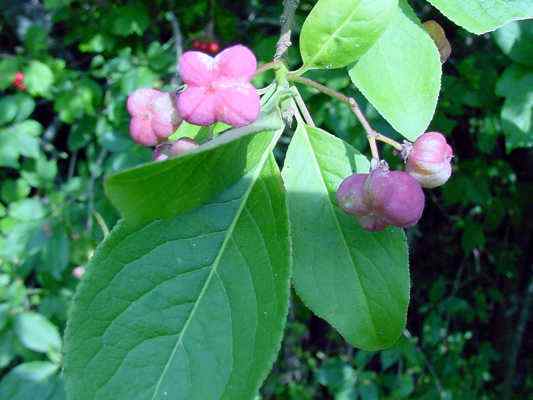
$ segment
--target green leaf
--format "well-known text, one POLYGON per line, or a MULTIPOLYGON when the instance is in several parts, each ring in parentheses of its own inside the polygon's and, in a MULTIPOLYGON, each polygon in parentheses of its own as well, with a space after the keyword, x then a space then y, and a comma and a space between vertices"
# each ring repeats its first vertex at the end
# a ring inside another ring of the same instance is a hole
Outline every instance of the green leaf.
POLYGON ((28 199, 24 199, 17 202, 11 203, 9 207, 9 214, 11 217, 21 221, 28 221, 37 220, 43 218, 46 212, 46 211, 41 201, 37 198, 30 198, 28 199))
POLYGON ((501 113, 502 126, 506 137, 506 149, 509 152, 516 148, 526 148, 533 147, 533 71, 515 64, 506 69, 497 83, 496 90, 497 95, 506 97, 501 113))
POLYGON ((459 25, 473 33, 480 34, 494 30, 513 20, 525 19, 533 17, 533 3, 529 0, 427 0, 437 8, 448 18, 459 25))
POLYGON ((139 88, 146 87, 153 87, 157 81, 158 77, 153 71, 146 67, 142 66, 141 67, 133 68, 123 75, 120 81, 121 92, 125 95, 127 95, 139 88))
POLYGON ((17 105, 15 101, 14 96, 5 96, 0 99, 0 126, 10 122, 14 119, 17 114, 17 105))
MULTIPOLYGON (((82 400, 134 399, 138 400, 173 399, 201 400, 210 399, 252 399, 271 366, 279 347, 287 311, 289 292, 289 242, 287 213, 282 180, 271 151, 281 130, 263 151, 254 169, 205 205, 190 211, 186 202, 174 203, 173 214, 164 219, 152 220, 138 230, 120 223, 97 251, 87 270, 75 300, 66 334, 65 369, 67 391, 71 398, 82 400)), ((186 185, 175 185, 171 175, 163 186, 176 188, 175 195, 181 198, 190 188, 186 185)))
POLYGON ((0 383, 0 399, 13 400, 35 400, 37 395, 38 400, 61 400, 65 398, 63 384, 59 377, 58 372, 59 367, 53 363, 40 361, 35 361, 18 365, 5 376, 0 383))
POLYGON ((57 224, 45 231, 47 241, 42 253, 42 261, 41 270, 49 272, 55 279, 59 280, 62 274, 68 265, 70 248, 68 235, 65 229, 62 225, 57 224))
POLYGON ((17 58, 13 57, 4 57, 0 62, 0 90, 4 90, 9 87, 12 83, 16 73, 19 68, 19 62, 17 58))
POLYGON ((434 115, 439 94, 442 71, 439 53, 433 41, 420 24, 407 4, 402 1, 400 9, 386 31, 372 48, 349 70, 349 74, 354 84, 390 124, 407 139, 413 141, 426 130, 434 115))
POLYGON ((0 125, 6 124, 13 121, 19 122, 25 120, 33 111, 35 107, 35 102, 28 94, 18 93, 11 96, 6 96, 0 99, 0 125))
MULTIPOLYGON (((2 369, 9 365, 10 362, 14 359, 16 355, 15 350, 15 346, 14 333, 11 331, 5 331, 0 334, 0 369, 2 369)), ((0 394, 2 390, 2 382, 0 382, 0 394)))
POLYGON ((278 115, 264 118, 249 126, 228 131, 193 151, 167 161, 147 164, 111 176, 106 180, 105 188, 109 198, 129 222, 149 221, 174 215, 177 209, 190 210, 208 200, 241 177, 258 162, 266 149, 271 147, 274 134, 272 129, 280 129, 281 123, 278 115))
POLYGON ((23 180, 25 179, 10 180, 5 179, 2 183, 0 194, 0 197, 7 203, 15 202, 24 198, 30 193, 31 188, 27 181, 23 180))
POLYGON ((6 166, 16 168, 18 167, 18 159, 20 155, 32 158, 37 158, 40 153, 38 137, 42 131, 42 127, 37 121, 31 120, 27 120, 22 122, 14 124, 4 129, 0 130, 0 166, 6 166))
POLYGON ((28 92, 34 96, 47 96, 54 81, 54 76, 52 70, 45 64, 39 61, 33 61, 29 62, 31 63, 23 70, 25 75, 24 82, 28 88, 28 92))
POLYGON ((55 99, 54 106, 54 110, 58 113, 61 120, 69 124, 80 118, 86 114, 91 115, 95 115, 102 98, 102 89, 98 83, 88 78, 83 78, 75 82, 74 86, 60 93, 55 99))
POLYGON ((24 312, 16 315, 14 328, 17 336, 21 343, 27 348, 34 351, 44 353, 61 350, 61 338, 57 329, 50 321, 40 314, 32 312, 24 312))
POLYGON ((28 52, 32 57, 36 57, 39 53, 43 53, 47 49, 48 45, 48 37, 49 37, 47 29, 40 25, 34 24, 29 27, 26 31, 24 37, 24 43, 25 47, 28 52))
POLYGON ((112 16, 109 20, 111 27, 111 32, 116 35, 125 36, 132 34, 142 35, 150 23, 150 19, 148 11, 144 5, 140 3, 128 5, 118 7, 113 11, 112 16))
POLYGON ((496 42, 503 52, 516 62, 529 66, 533 66, 533 20, 529 20, 525 21, 514 21, 497 30, 494 34, 496 42))
POLYGON ((405 326, 410 287, 406 238, 401 230, 389 228, 379 233, 367 232, 361 228, 353 217, 343 212, 336 204, 335 193, 342 180, 354 171, 363 172, 368 170, 369 162, 351 146, 321 130, 300 125, 290 143, 283 171, 283 176, 287 190, 293 251, 294 284, 297 292, 307 306, 316 314, 330 323, 354 346, 368 350, 376 350, 391 346, 398 338, 405 326))
POLYGON ((300 39, 300 48, 305 68, 339 68, 354 62, 360 57, 373 45, 389 24, 397 8, 398 0, 319 0, 311 11, 302 28, 300 39))

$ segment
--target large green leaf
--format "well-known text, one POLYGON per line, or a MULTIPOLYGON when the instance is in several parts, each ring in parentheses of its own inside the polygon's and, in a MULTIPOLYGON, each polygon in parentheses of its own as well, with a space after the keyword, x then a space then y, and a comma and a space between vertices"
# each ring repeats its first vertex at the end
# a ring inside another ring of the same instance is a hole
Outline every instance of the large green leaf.
POLYGON ((106 191, 113 204, 121 211, 124 218, 130 222, 141 222, 175 215, 177 209, 189 210, 196 207, 236 181, 252 168, 264 154, 266 148, 271 147, 274 129, 279 129, 282 123, 278 115, 271 115, 247 127, 231 130, 200 147, 196 150, 179 157, 162 162, 146 164, 111 176, 106 183, 106 191))
POLYGON ((533 67, 533 20, 528 20, 526 21, 514 21, 509 23, 497 30, 494 34, 497 43, 504 53, 517 62, 528 66, 533 67))
POLYGON ((329 322, 354 346, 369 350, 382 349, 393 344, 404 329, 410 289, 406 240, 402 230, 389 228, 379 233, 373 233, 363 230, 352 216, 345 213, 336 205, 335 194, 340 182, 355 170, 360 172, 368 170, 368 161, 348 144, 322 130, 301 125, 292 140, 287 153, 283 174, 288 193, 289 215, 293 248, 293 269, 294 281, 297 292, 307 306, 315 313, 329 322))
MULTIPOLYGON (((139 228, 121 222, 99 248, 90 264, 75 300, 65 338, 67 391, 73 400, 127 400, 183 399, 192 400, 252 399, 271 366, 279 346, 287 312, 289 291, 289 244, 288 221, 283 185, 279 171, 271 152, 282 131, 254 135, 261 142, 268 139, 252 169, 224 192, 191 210, 191 202, 186 195, 206 199, 199 186, 204 178, 213 184, 208 172, 224 180, 222 157, 231 157, 238 163, 242 152, 260 150, 254 142, 244 136, 235 143, 248 143, 230 151, 209 150, 210 157, 195 153, 202 161, 197 168, 177 168, 158 183, 172 189, 172 194, 183 201, 173 203, 173 214, 167 213, 164 219, 152 219, 139 228), (176 185, 176 175, 195 175, 176 185), (210 158, 219 159, 218 163, 211 162, 210 158)), ((160 200, 154 199, 142 206, 152 208, 160 200)), ((126 186, 115 186, 112 191, 126 190, 126 186)))
POLYGON ((5 376, 0 383, 0 399, 13 400, 64 400, 65 396, 63 384, 58 374, 59 367, 53 363, 40 361, 36 361, 18 365, 5 376))
POLYGON ((501 113, 502 126, 506 137, 506 147, 507 151, 511 151, 516 148, 527 147, 533 147, 533 70, 514 64, 505 70, 502 76, 497 83, 496 92, 499 96, 506 97, 501 113))
POLYGON ((300 39, 300 48, 305 68, 339 68, 354 62, 370 48, 383 32, 391 20, 397 7, 398 0, 319 0, 310 13, 302 28, 300 39))
POLYGON ((433 41, 420 24, 413 12, 406 3, 402 1, 402 6, 385 32, 371 49, 349 70, 349 74, 354 84, 393 127, 409 140, 414 140, 426 130, 434 115, 440 89, 442 71, 439 53, 433 41))
POLYGON ((427 0, 442 12, 447 17, 457 24, 470 31, 477 34, 485 33, 496 29, 502 26, 509 21, 529 18, 533 17, 533 2, 530 0, 427 0))

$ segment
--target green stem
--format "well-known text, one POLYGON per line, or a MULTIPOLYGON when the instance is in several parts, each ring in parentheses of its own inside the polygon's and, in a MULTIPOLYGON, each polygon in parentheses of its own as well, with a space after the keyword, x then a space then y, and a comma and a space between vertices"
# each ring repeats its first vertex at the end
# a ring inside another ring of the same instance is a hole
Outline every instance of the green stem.
POLYGON ((356 100, 352 97, 347 96, 316 81, 306 78, 300 76, 296 73, 290 73, 286 75, 288 80, 311 87, 319 91, 348 105, 365 130, 370 147, 373 159, 379 160, 379 154, 377 146, 377 140, 388 144, 400 151, 402 150, 402 145, 386 136, 379 133, 373 129, 359 106, 356 100))

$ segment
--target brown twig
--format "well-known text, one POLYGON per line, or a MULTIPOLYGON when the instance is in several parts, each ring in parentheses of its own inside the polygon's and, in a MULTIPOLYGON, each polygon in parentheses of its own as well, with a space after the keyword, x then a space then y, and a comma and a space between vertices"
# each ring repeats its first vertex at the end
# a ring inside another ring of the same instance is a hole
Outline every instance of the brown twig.
POLYGON ((402 150, 402 145, 386 136, 381 134, 373 129, 362 111, 356 100, 352 97, 347 96, 320 83, 310 79, 294 74, 288 74, 288 80, 295 82, 300 83, 315 89, 348 105, 365 130, 369 143, 373 159, 379 160, 379 154, 377 146, 377 140, 388 144, 400 151, 402 150))
MULTIPOLYGON (((180 27, 177 18, 174 13, 170 12, 168 14, 168 18, 170 21, 172 27, 174 44, 176 59, 176 65, 179 65, 179 60, 182 54, 183 50, 183 39, 180 27)), ((174 87, 181 84, 181 79, 177 71, 172 82, 174 87)))
POLYGON ((299 4, 299 0, 283 0, 283 12, 281 18, 281 30, 280 37, 277 43, 276 47, 276 51, 274 57, 274 61, 279 61, 284 55, 288 49, 292 44, 291 40, 292 28, 294 22, 294 18, 296 10, 299 4))
POLYGON ((257 76, 269 70, 277 68, 277 67, 282 64, 278 61, 273 61, 261 65, 258 67, 254 75, 255 76, 257 76))

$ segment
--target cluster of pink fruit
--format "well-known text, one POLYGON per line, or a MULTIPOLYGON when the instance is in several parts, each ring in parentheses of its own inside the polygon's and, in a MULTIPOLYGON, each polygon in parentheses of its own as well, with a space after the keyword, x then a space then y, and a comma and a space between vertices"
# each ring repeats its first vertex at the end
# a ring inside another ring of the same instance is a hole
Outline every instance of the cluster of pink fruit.
POLYGON ((185 90, 178 94, 164 92, 154 89, 138 89, 128 97, 127 108, 131 116, 130 127, 130 134, 137 143, 148 147, 156 146, 153 159, 162 160, 199 146, 194 140, 184 138, 174 142, 167 142, 168 137, 174 133, 183 120, 196 125, 208 126, 218 121, 236 127, 248 125, 258 118, 260 110, 260 99, 255 88, 250 82, 257 69, 257 62, 253 53, 247 48, 241 45, 236 45, 223 51, 215 57, 196 51, 190 51, 183 54, 179 63, 179 73, 186 86, 185 90))
POLYGON ((363 228, 372 231, 380 231, 391 225, 399 227, 409 227, 414 225, 418 222, 422 215, 425 203, 425 198, 422 188, 435 188, 445 183, 451 175, 451 162, 453 155, 452 148, 448 145, 444 136, 437 132, 427 132, 419 137, 414 144, 405 145, 404 157, 406 162, 406 171, 389 171, 388 166, 383 162, 375 165, 369 174, 354 174, 345 179, 341 184, 337 192, 338 205, 346 212, 355 216, 363 228))
MULTIPOLYGON (((190 138, 182 138, 175 141, 167 140, 184 120, 195 125, 208 126, 218 121, 236 127, 248 125, 258 118, 260 111, 260 99, 255 88, 249 83, 257 69, 257 62, 253 52, 241 45, 236 45, 223 51, 215 57, 196 51, 190 51, 183 54, 179 63, 179 73, 186 86, 185 90, 178 94, 163 92, 153 89, 139 89, 128 97, 127 108, 131 116, 130 134, 137 143, 150 147, 155 146, 154 159, 160 161, 196 148, 200 145, 190 138)), ((429 132, 419 137, 415 143, 406 143, 402 154, 406 163, 406 171, 389 171, 387 164, 383 162, 376 163, 369 174, 354 174, 343 181, 337 192, 338 205, 346 212, 355 216, 363 228, 373 231, 382 230, 388 226, 408 227, 418 223, 424 209, 425 197, 421 187, 432 188, 445 184, 451 174, 452 150, 441 133, 429 132)))

